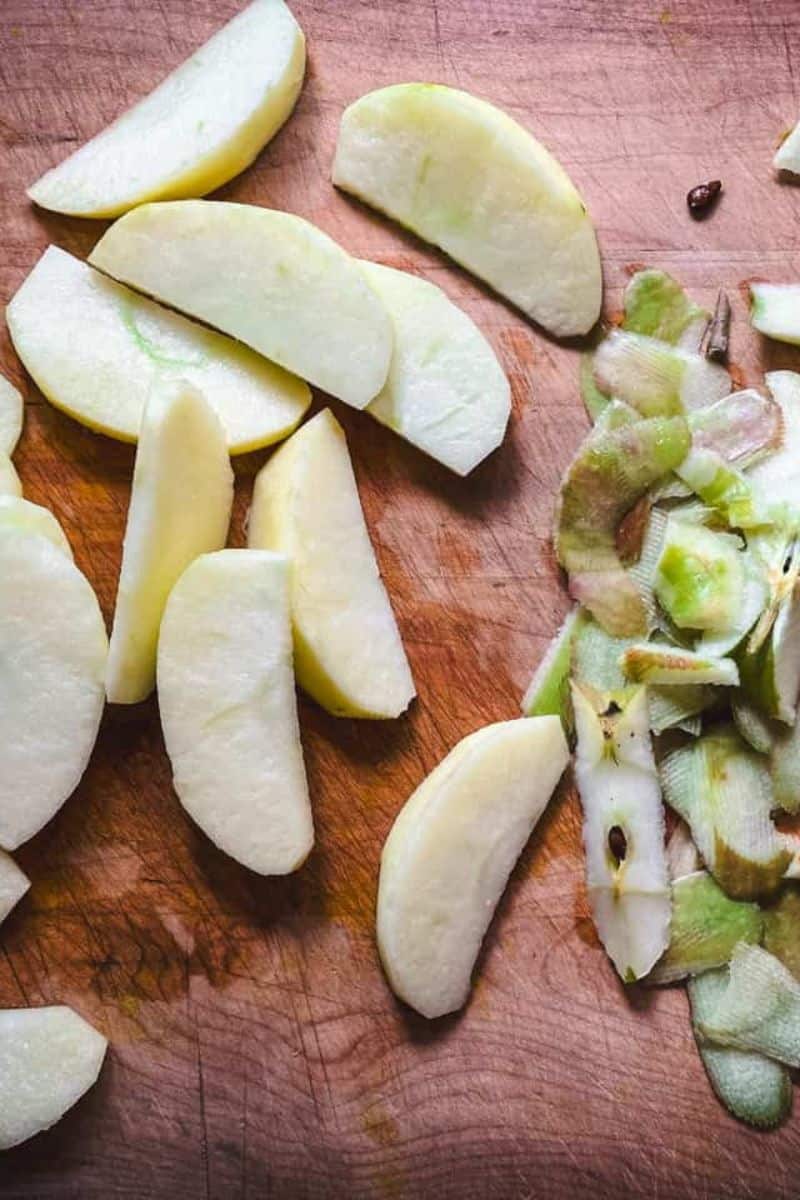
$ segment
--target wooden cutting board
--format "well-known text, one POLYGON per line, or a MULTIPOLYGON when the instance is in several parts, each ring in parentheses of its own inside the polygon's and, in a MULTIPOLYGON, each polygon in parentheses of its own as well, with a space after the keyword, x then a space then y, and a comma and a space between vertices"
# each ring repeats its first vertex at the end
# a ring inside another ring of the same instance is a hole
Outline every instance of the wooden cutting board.
MULTIPOLYGON (((598 944, 584 902, 577 798, 564 786, 523 855, 487 940, 472 1001, 464 1014, 430 1024, 396 1004, 381 975, 372 936, 379 848, 408 793, 460 737, 486 722, 514 717, 527 679, 568 606, 549 541, 558 478, 587 426, 577 392, 577 348, 554 343, 432 250, 332 189, 328 172, 343 106, 369 89, 402 80, 434 80, 466 87, 509 110, 555 151, 580 187, 598 227, 605 267, 607 312, 614 313, 629 272, 643 262, 671 269, 707 305, 724 284, 734 303, 733 359, 742 379, 756 382, 766 366, 800 367, 800 352, 761 344, 747 325, 740 283, 750 277, 800 279, 800 190, 774 181, 770 164, 778 136, 800 113, 794 61, 800 47, 800 6, 789 0, 295 0, 311 52, 308 78, 294 117, 249 172, 222 191, 224 198, 289 209, 313 220, 358 255, 419 272, 439 284, 480 323, 513 381, 514 415, 505 445, 468 480, 457 480, 370 420, 334 403, 349 438, 367 518, 417 680, 420 697, 407 718, 387 724, 336 720, 301 698, 301 719, 319 840, 308 865, 287 880, 260 880, 218 852, 188 820, 171 790, 155 702, 108 711, 86 779, 58 817, 18 855, 34 887, 0 932, 0 1005, 70 1003, 109 1035, 112 1048, 98 1086, 55 1130, 0 1158, 0 1195, 15 1198, 450 1200, 797 1197, 800 1154, 797 1119, 776 1134, 758 1135, 736 1124, 714 1101, 693 1045, 683 990, 621 989, 598 944), (724 197, 709 221, 694 223, 683 201, 689 186, 721 177, 724 197)), ((237 9, 230 0, 4 0, 0 9, 0 299, 7 302, 49 241, 84 256, 105 226, 33 211, 24 187, 152 86, 237 9)), ((27 392, 27 422, 17 461, 28 498, 53 507, 111 619, 133 458, 133 450, 92 434, 48 406, 28 381, 3 331, 0 366, 27 392)), ((260 453, 238 460, 233 544, 238 546, 260 453)))

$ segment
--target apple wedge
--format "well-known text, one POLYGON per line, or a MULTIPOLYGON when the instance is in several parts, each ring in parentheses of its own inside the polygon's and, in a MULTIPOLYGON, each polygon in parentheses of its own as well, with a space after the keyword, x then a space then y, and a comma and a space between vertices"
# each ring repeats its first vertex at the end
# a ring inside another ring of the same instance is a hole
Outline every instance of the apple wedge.
POLYGON ((366 410, 373 417, 458 474, 465 476, 502 442, 511 410, 510 385, 491 347, 468 315, 451 302, 441 289, 409 273, 362 260, 361 265, 370 284, 384 304, 394 324, 394 350, 386 384, 366 410))
POLYGON ((0 451, 0 496, 5 496, 22 497, 22 486, 15 468, 9 456, 0 451))
POLYGON ((30 887, 30 882, 11 857, 0 849, 0 924, 2 923, 30 887))
POLYGON ((86 767, 96 738, 104 703, 103 679, 107 652, 107 639, 102 616, 93 589, 66 554, 44 537, 5 525, 0 527, 0 773, 0 846, 12 851, 46 824, 76 788, 86 767))
POLYGON ((377 937, 380 954, 390 985, 397 996, 426 1017, 435 1018, 463 1007, 469 994, 472 971, 485 933, 514 865, 567 765, 569 752, 559 718, 553 715, 515 720, 487 726, 462 740, 415 791, 396 819, 382 852, 377 908, 377 937))
POLYGON ((49 171, 28 190, 29 197, 40 207, 75 216, 105 218, 116 216, 148 200, 201 196, 221 186, 246 168, 291 114, 302 84, 305 66, 305 44, 302 32, 283 0, 255 0, 219 31, 153 91, 59 165, 49 171))
POLYGON ((394 337, 390 317, 355 260, 322 231, 293 214, 245 205, 205 200, 143 205, 114 224, 95 246, 89 261, 105 273, 223 331, 295 374, 357 408, 364 408, 379 392, 387 379, 394 337))
POLYGON ((10 456, 15 449, 21 433, 23 420, 23 400, 19 391, 4 377, 0 374, 0 453, 10 456))
POLYGON ((291 559, 291 605, 296 672, 299 684, 327 710, 339 716, 394 718, 405 710, 415 695, 414 685, 390 602, 382 581, 364 519, 344 434, 329 410, 324 410, 292 436, 273 456, 257 476, 249 521, 248 546, 276 551, 291 559))
POLYGON ((7 323, 15 349, 36 384, 51 403, 91 429, 128 442, 136 442, 147 398, 154 387, 182 378, 200 389, 223 423, 230 453, 244 453, 283 439, 297 426, 311 401, 307 384, 232 339, 203 327, 139 295, 58 248, 51 245, 28 276, 7 307, 7 323))
POLYGON ((751 323, 756 330, 772 339, 793 344, 800 344, 800 284, 793 283, 789 284, 754 283, 750 285, 751 311, 751 323))
POLYGON ((154 688, 159 627, 169 592, 188 565, 201 554, 221 548, 226 541, 233 496, 233 480, 221 422, 200 393, 189 384, 181 381, 153 394, 146 405, 138 443, 106 675, 106 692, 110 703, 136 703, 146 698, 154 688))
POLYGON ((530 133, 498 108, 465 92, 434 84, 406 83, 368 93, 347 108, 342 118, 333 169, 333 184, 392 217, 451 256, 553 334, 567 336, 587 333, 599 318, 602 296, 601 266, 594 229, 582 199, 561 165, 530 133))
POLYGON ((10 1149, 54 1125, 96 1082, 107 1050, 108 1040, 68 1006, 0 1010, 0 1150, 10 1149))
POLYGON ((216 845, 244 865, 263 875, 283 875, 300 867, 313 846, 313 827, 296 709, 289 607, 289 562, 272 552, 231 549, 201 556, 188 567, 171 592, 162 623, 158 652, 158 696, 167 752, 172 764, 175 790, 186 810, 216 845))
POLYGON ((50 510, 17 496, 0 495, 0 528, 10 527, 43 536, 70 559, 73 558, 72 549, 59 522, 50 510))

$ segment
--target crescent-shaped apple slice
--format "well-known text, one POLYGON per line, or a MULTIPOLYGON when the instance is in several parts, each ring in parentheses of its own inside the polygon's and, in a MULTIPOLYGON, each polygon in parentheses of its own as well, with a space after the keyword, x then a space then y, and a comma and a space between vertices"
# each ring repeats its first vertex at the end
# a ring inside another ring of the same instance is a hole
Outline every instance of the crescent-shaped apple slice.
POLYGON ((279 365, 356 408, 363 408, 381 391, 387 376, 394 342, 390 317, 356 261, 324 232, 294 214, 248 205, 211 201, 184 201, 142 205, 115 223, 97 243, 88 261, 106 274, 232 336, 279 365))
POLYGON ((568 750, 560 720, 554 715, 508 721, 485 727, 462 740, 417 789, 398 816, 382 851, 377 908, 378 949, 391 987, 399 997, 429 1019, 459 1009, 468 998, 472 971, 484 936, 515 863, 568 763, 568 750))
POLYGON ((343 113, 333 169, 333 182, 436 245, 551 332, 562 337, 587 333, 599 318, 602 295, 601 265, 594 229, 582 199, 562 166, 530 133, 500 109, 465 92, 440 85, 407 82, 368 93, 343 113))
POLYGON ((44 537, 5 525, 0 528, 0 767, 0 846, 11 851, 39 831, 74 791, 87 765, 96 738, 104 703, 103 681, 108 641, 100 609, 91 586, 66 554, 44 537))
POLYGON ((104 130, 33 184, 27 193, 35 203, 50 210, 82 217, 106 218, 116 216, 145 201, 205 195, 244 170, 290 115, 302 85, 305 66, 305 44, 302 32, 283 0, 255 0, 220 30, 154 90, 104 130))
POLYGON ((0 452, 10 456, 15 449, 22 430, 24 405, 20 392, 4 377, 0 375, 0 452))
POLYGON ((0 1151, 16 1146, 57 1123, 96 1082, 107 1050, 107 1039, 68 1006, 0 1010, 0 1151))
POLYGON ((0 923, 2 923, 30 887, 30 881, 16 864, 10 855, 0 849, 0 923))
POLYGON ((158 693, 166 747, 172 763, 175 790, 189 814, 222 850, 260 874, 285 874, 301 866, 313 845, 313 827, 296 708, 289 609, 289 561, 266 551, 228 549, 202 556, 192 563, 172 590, 161 626, 158 651, 158 693))

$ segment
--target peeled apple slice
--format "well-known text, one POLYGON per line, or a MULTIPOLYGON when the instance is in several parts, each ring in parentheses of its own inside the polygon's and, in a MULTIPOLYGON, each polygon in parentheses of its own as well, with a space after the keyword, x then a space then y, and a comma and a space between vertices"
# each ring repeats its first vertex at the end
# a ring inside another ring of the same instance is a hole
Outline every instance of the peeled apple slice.
POLYGON ((71 547, 61 526, 50 510, 19 497, 0 494, 0 528, 10 527, 45 537, 49 541, 69 558, 73 557, 71 547))
POLYGON ((218 188, 246 168, 290 115, 302 84, 305 65, 305 46, 302 32, 282 0, 256 0, 234 18, 142 100, 58 166, 49 171, 28 190, 29 197, 41 207, 76 216, 103 218, 116 216, 145 201, 200 196, 218 188))
POLYGON ((23 400, 19 391, 4 377, 0 374, 0 454, 10 456, 15 449, 21 433, 23 420, 23 400))
POLYGON ((289 610, 289 562, 267 551, 223 550, 197 558, 185 571, 170 594, 162 622, 158 650, 158 696, 166 747, 172 764, 174 787, 184 807, 216 845, 247 867, 264 875, 287 874, 301 865, 313 846, 313 827, 296 709, 289 610))
POLYGON ((415 275, 363 260, 361 266, 369 283, 386 307, 394 326, 394 349, 386 384, 365 411, 459 475, 466 475, 503 441, 511 407, 510 385, 491 347, 468 315, 451 302, 441 289, 415 275))
POLYGON ((712 1013, 699 1026, 700 1033, 714 1043, 758 1052, 794 1068, 800 1067, 800 984, 777 958, 759 946, 740 943, 730 961, 728 985, 712 1013))
POLYGON ((778 170, 785 170, 795 174, 800 174, 800 122, 783 139, 773 159, 773 165, 778 170))
POLYGON ((11 857, 0 849, 0 924, 2 923, 30 887, 30 882, 11 857))
POLYGON ((264 208, 224 202, 182 201, 144 205, 117 221, 97 243, 88 261, 106 274, 226 333, 297 375, 356 408, 364 408, 384 388, 394 345, 391 319, 356 261, 322 231, 296 215, 264 208))
POLYGON ((221 422, 200 393, 188 384, 179 382, 153 393, 145 408, 138 443, 106 675, 107 699, 113 703, 135 703, 147 698, 155 684, 157 643, 160 623, 169 593, 187 566, 200 554, 221 548, 226 541, 233 496, 233 478, 221 422))
POLYGON ((707 360, 704 356, 686 351, 651 337, 614 329, 599 346, 594 356, 594 375, 597 386, 603 391, 629 404, 645 417, 669 417, 706 406, 727 395, 731 388, 730 377, 724 368, 707 360))
POLYGON ((567 765, 569 754, 559 718, 552 715, 493 724, 466 737, 419 786, 397 817, 382 852, 377 908, 377 941, 384 968, 394 993, 424 1016, 433 1019, 458 1009, 467 1001, 472 971, 484 936, 515 863, 567 765))
POLYGON ((10 1149, 54 1125, 96 1082, 107 1050, 108 1040, 68 1006, 0 1010, 0 1150, 10 1149))
POLYGON ((636 637, 647 633, 648 613, 637 583, 626 573, 617 551, 616 534, 623 517, 651 486, 681 462, 689 447, 689 431, 684 417, 637 419, 622 406, 611 406, 583 443, 563 478, 557 503, 555 543, 558 560, 568 573, 570 592, 613 637, 636 637))
POLYGON ((328 409, 305 424, 279 449, 257 475, 248 527, 248 546, 282 553, 291 560, 291 604, 296 674, 299 684, 327 710, 341 716, 395 718, 407 708, 416 692, 387 592, 382 582, 364 518, 343 431, 328 409))
POLYGON ((800 344, 800 284, 776 284, 760 283, 750 285, 751 307, 750 311, 751 323, 756 330, 776 340, 793 344, 800 344))
POLYGON ((7 322, 14 346, 30 375, 50 402, 93 430, 133 443, 137 439, 147 398, 153 389, 180 378, 198 387, 222 420, 231 454, 249 451, 282 439, 296 427, 311 401, 308 385, 235 341, 195 323, 131 291, 53 245, 48 248, 8 305, 7 322))
POLYGON ((779 1124, 792 1110, 792 1080, 785 1067, 758 1053, 731 1049, 713 1044, 700 1031, 708 1020, 712 1020, 728 985, 728 969, 708 971, 689 981, 688 990, 697 1045, 712 1088, 725 1107, 737 1118, 758 1128, 771 1128, 779 1124))
POLYGON ((22 497, 22 486, 11 459, 0 450, 0 496, 9 496, 22 497))
POLYGON ((768 898, 778 890, 793 856, 785 846, 771 818, 773 798, 768 768, 763 757, 749 747, 731 727, 723 726, 669 753, 661 762, 661 776, 666 800, 690 826, 693 839, 707 867, 719 884, 731 898, 745 900, 768 898))
POLYGON ((578 192, 560 164, 531 134, 498 108, 463 91, 433 84, 407 83, 383 88, 361 97, 343 113, 333 169, 333 183, 391 217, 440 248, 557 337, 588 333, 599 317, 602 297, 601 265, 593 226, 578 192))
POLYGON ((586 876, 588 896, 598 934, 622 981, 632 982, 647 975, 669 944, 671 902, 664 847, 664 822, 659 783, 650 739, 645 688, 637 689, 622 708, 616 703, 604 714, 598 714, 589 692, 573 684, 572 692, 577 734, 575 774, 584 812, 583 837, 586 856, 586 876))
POLYGON ((0 783, 0 846, 11 851, 42 829, 75 790, 85 770, 95 742, 104 704, 103 681, 108 643, 101 613, 91 586, 64 552, 44 537, 7 526, 0 526, 0 783))
POLYGON ((731 900, 707 872, 698 871, 672 882, 672 911, 669 946, 649 976, 648 982, 666 984, 727 964, 738 942, 759 943, 764 929, 764 921, 758 904, 731 900))

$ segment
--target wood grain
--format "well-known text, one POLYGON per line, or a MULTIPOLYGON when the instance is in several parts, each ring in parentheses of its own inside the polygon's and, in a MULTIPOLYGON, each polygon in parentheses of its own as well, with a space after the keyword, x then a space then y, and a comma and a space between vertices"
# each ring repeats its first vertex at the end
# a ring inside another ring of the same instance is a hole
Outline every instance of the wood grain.
MULTIPOLYGON (((93 761, 77 794, 18 858, 35 884, 0 934, 0 1005, 70 1002, 109 1035, 113 1046, 98 1087, 56 1129, 0 1160, 3 1200, 139 1198, 413 1200, 694 1198, 778 1200, 797 1196, 800 1144, 796 1119, 777 1134, 756 1135, 735 1124, 714 1101, 694 1050, 682 990, 623 993, 596 941, 583 899, 578 802, 565 787, 525 851, 486 944, 474 997, 465 1014, 429 1025, 395 1003, 381 975, 371 935, 378 859, 383 839, 405 797, 457 739, 485 722, 514 716, 527 679, 567 606, 548 540, 556 483, 586 425, 576 387, 577 349, 552 342, 433 251, 331 189, 329 171, 339 115, 347 102, 378 85, 417 78, 461 85, 506 107, 557 153, 579 185, 596 221, 605 260, 607 311, 615 311, 628 272, 641 262, 670 268, 707 304, 723 284, 734 299, 733 354, 742 379, 756 381, 765 366, 800 366, 797 351, 762 346, 748 328, 739 286, 746 278, 800 279, 800 190, 775 182, 769 165, 778 136, 800 112, 795 76, 800 17, 796 0, 295 0, 311 49, 308 79, 295 115, 250 171, 221 192, 225 197, 290 209, 318 223, 354 252, 431 277, 476 318, 497 349, 513 383, 514 415, 507 443, 467 481, 457 481, 367 418, 334 404, 349 438, 370 527, 418 682, 419 699, 408 717, 390 725, 337 721, 302 699, 301 715, 318 835, 308 866, 288 881, 261 881, 218 853, 187 819, 171 790, 155 703, 107 712, 93 761), (694 223, 683 202, 687 188, 712 176, 723 179, 725 194, 710 220, 694 223)), ((49 241, 85 255, 103 227, 34 212, 23 187, 145 91, 235 11, 233 0, 3 0, 0 24, 0 298, 7 301, 49 241)), ((2 334, 1 365, 28 393, 27 426, 17 459, 28 497, 53 507, 111 618, 132 463, 132 450, 90 434, 42 402, 2 334)), ((252 479, 264 455, 239 460, 233 543, 239 545, 252 479)))

